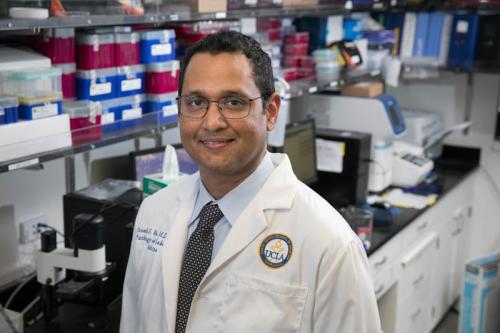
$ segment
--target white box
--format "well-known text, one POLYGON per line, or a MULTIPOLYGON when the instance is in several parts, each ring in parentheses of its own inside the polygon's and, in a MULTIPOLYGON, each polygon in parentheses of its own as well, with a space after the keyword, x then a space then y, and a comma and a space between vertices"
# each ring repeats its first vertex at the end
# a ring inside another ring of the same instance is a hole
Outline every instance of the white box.
POLYGON ((13 159, 62 148, 67 147, 72 145, 69 118, 69 114, 65 114, 36 120, 24 121, 0 126, 0 161, 7 161, 13 159))
POLYGON ((463 289, 461 299, 460 322, 459 333, 498 333, 500 328, 500 252, 470 261, 466 264, 465 271, 463 289))
POLYGON ((17 48, 5 46, 0 46, 0 71, 11 70, 16 70, 30 68, 35 68, 39 69, 44 68, 51 68, 51 61, 49 58, 29 49, 17 48))

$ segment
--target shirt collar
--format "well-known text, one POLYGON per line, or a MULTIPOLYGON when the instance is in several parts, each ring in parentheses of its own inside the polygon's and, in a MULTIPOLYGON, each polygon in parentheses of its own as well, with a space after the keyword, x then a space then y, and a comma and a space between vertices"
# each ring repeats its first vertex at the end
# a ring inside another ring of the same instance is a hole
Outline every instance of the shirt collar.
MULTIPOLYGON (((225 195, 220 200, 215 200, 209 193, 201 181, 201 177, 199 180, 199 190, 193 214, 194 220, 197 218, 199 213, 204 205, 211 201, 215 201, 218 205, 225 217, 232 227, 239 216, 262 187, 274 169, 274 165, 268 152, 266 152, 265 156, 255 171, 251 174, 241 183, 236 187, 225 195)), ((195 221, 191 221, 191 224, 195 221)))

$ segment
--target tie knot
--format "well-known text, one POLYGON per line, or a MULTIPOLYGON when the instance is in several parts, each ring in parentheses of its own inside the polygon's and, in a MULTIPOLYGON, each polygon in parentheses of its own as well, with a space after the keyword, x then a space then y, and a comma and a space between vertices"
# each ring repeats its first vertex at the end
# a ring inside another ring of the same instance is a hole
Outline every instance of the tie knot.
POLYGON ((211 202, 209 203, 203 207, 200 213, 200 221, 199 223, 202 228, 213 228, 218 221, 224 216, 218 205, 219 204, 214 204, 211 202))

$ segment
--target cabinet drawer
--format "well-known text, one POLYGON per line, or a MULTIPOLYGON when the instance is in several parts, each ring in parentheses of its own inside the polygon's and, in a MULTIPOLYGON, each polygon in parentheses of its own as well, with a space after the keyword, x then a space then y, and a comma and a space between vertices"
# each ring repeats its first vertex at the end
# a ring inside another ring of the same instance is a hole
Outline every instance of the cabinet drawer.
POLYGON ((404 230, 401 238, 403 246, 410 246, 416 242, 420 238, 428 234, 433 228, 437 221, 435 219, 435 208, 431 208, 428 210, 415 220, 408 226, 404 230))
POLYGON ((426 284, 432 278, 433 257, 436 251, 436 246, 437 234, 433 233, 424 238, 403 255, 401 259, 401 265, 400 284, 399 295, 401 295, 402 299, 413 293, 426 293, 424 292, 430 288, 426 284))
POLYGON ((393 264, 390 268, 381 274, 379 276, 375 281, 374 279, 374 289, 377 300, 383 296, 396 282, 397 278, 396 280, 395 268, 393 264))
POLYGON ((376 280, 380 274, 389 268, 395 260, 401 251, 401 241, 400 237, 396 236, 371 255, 369 257, 369 262, 371 267, 373 280, 376 280))
POLYGON ((404 307, 401 307, 402 311, 401 316, 398 316, 398 328, 397 332, 406 333, 423 333, 428 331, 429 316, 429 312, 428 307, 424 303, 418 302, 405 302, 404 307))

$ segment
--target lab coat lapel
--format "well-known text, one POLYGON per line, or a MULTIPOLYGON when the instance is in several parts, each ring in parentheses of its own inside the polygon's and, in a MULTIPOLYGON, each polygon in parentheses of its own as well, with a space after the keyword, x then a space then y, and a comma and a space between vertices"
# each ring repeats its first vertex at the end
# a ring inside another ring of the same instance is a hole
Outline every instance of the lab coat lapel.
MULTIPOLYGON (((162 266, 163 281, 166 300, 168 332, 174 332, 175 326, 178 291, 179 277, 186 244, 188 226, 196 198, 198 177, 192 177, 181 184, 183 187, 178 189, 179 193, 176 194, 176 203, 170 207, 179 206, 177 213, 172 217, 173 223, 168 234, 163 251, 162 266)), ((165 203, 166 207, 171 204, 165 203)))
POLYGON ((260 234, 267 229, 269 222, 266 217, 266 211, 278 209, 286 209, 291 207, 296 191, 296 187, 294 181, 296 178, 292 171, 288 158, 282 156, 278 160, 279 164, 270 176, 263 187, 249 205, 245 209, 237 220, 228 234, 216 256, 209 267, 204 279, 206 279, 229 260, 249 245, 260 234))

